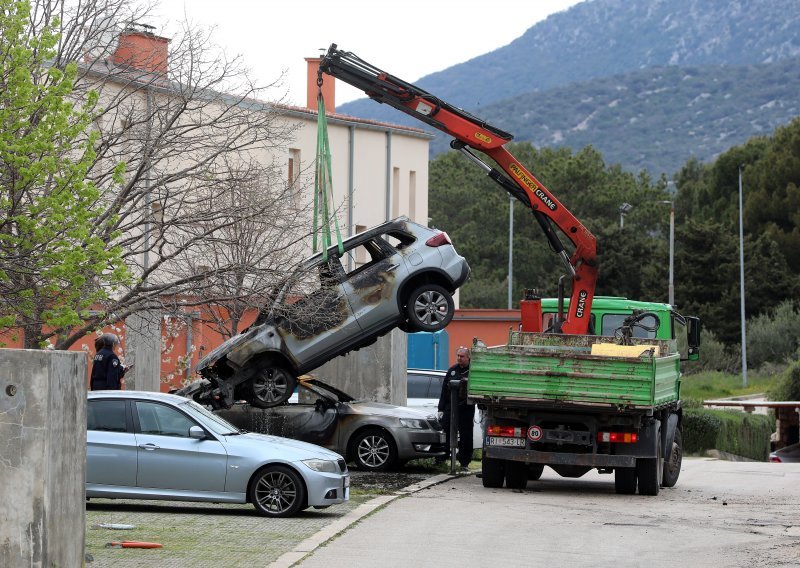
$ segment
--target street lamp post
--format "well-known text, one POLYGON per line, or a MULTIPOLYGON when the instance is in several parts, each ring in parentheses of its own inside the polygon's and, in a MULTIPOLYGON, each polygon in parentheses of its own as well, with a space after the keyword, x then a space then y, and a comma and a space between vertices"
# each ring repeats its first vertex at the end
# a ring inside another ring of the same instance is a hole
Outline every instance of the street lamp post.
POLYGON ((739 206, 739 237, 740 259, 740 307, 741 329, 741 345, 742 367, 742 386, 747 388, 747 370, 746 347, 746 331, 745 308, 745 291, 744 268, 743 215, 742 165, 738 167, 738 178, 739 186, 738 190, 739 206))
POLYGON ((514 205, 514 197, 510 197, 509 208, 509 243, 508 266, 508 291, 507 306, 510 311, 512 307, 513 271, 513 227, 514 205))
POLYGON ((670 221, 669 244, 669 265, 668 288, 668 301, 669 305, 674 306, 674 241, 675 219, 674 196, 672 200, 667 200, 661 201, 661 203, 670 205, 670 221))
POLYGON ((634 206, 626 202, 619 206, 620 220, 620 229, 622 229, 624 225, 624 217, 634 206))

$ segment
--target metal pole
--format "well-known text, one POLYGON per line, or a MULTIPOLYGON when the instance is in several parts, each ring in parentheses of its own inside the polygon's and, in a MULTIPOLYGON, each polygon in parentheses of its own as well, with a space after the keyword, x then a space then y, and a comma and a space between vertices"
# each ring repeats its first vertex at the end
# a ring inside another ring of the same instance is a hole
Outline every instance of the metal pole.
POLYGON ((674 241, 675 219, 674 199, 670 206, 670 224, 669 247, 669 272, 668 295, 668 301, 671 306, 674 306, 674 241))
POLYGON ((456 461, 458 442, 458 393, 461 382, 460 380, 449 380, 451 406, 450 411, 450 452, 451 456, 450 465, 450 474, 456 474, 456 461))
POLYGON ((510 196, 509 207, 509 245, 508 268, 508 293, 507 306, 510 311, 512 307, 513 271, 513 230, 514 208, 514 198, 510 196))
POLYGON ((739 234, 740 256, 740 307, 741 329, 742 376, 742 386, 747 388, 747 369, 746 346, 745 296, 745 294, 743 236, 743 213, 742 166, 739 166, 739 234))

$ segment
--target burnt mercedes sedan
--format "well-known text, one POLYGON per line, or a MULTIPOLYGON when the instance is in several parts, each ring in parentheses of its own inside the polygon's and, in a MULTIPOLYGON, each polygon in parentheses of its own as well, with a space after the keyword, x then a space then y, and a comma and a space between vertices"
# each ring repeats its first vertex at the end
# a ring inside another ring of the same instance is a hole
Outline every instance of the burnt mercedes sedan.
POLYGON ((198 363, 197 370, 203 379, 180 389, 178 393, 217 409, 230 407, 236 400, 244 400, 261 409, 285 403, 294 391, 297 377, 314 369, 331 359, 375 342, 377 338, 398 327, 407 332, 442 330, 451 320, 454 313, 453 293, 468 279, 470 268, 465 259, 457 253, 446 233, 417 224, 403 216, 345 240, 341 247, 333 246, 300 264, 290 277, 276 286, 253 325, 213 350, 198 363))
POLYGON ((380 471, 395 468, 412 459, 443 456, 446 448, 445 435, 435 415, 404 407, 375 402, 358 400, 318 379, 304 376, 298 380, 298 393, 283 405, 262 409, 246 404, 236 404, 228 409, 215 411, 217 415, 245 430, 291 438, 319 445, 342 455, 361 470, 380 471))

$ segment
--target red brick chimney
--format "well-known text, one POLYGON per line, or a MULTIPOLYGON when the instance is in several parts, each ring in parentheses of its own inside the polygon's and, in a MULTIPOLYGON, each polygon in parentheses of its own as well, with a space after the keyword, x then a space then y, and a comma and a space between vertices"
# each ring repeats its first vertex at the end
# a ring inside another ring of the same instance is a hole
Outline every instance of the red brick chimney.
MULTIPOLYGON (((316 110, 318 105, 317 100, 319 89, 317 84, 318 72, 321 58, 305 58, 307 65, 307 108, 316 110)), ((335 114, 335 78, 329 75, 323 74, 323 79, 322 92, 324 100, 326 114, 335 114)))
POLYGON ((168 48, 169 40, 147 31, 141 31, 129 28, 123 31, 120 35, 118 45, 112 59, 115 65, 127 66, 138 70, 165 75, 168 68, 168 48))

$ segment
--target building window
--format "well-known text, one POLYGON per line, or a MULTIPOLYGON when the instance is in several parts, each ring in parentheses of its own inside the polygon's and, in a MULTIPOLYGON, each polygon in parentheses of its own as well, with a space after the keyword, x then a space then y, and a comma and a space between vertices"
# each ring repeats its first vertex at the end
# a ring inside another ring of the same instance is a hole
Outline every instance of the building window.
POLYGON ((157 202, 151 203, 151 209, 152 219, 155 224, 159 226, 163 224, 164 218, 164 213, 162 205, 157 202))
POLYGON ((287 172, 287 184, 291 193, 293 203, 296 205, 299 203, 299 197, 300 185, 299 181, 301 165, 300 154, 300 149, 289 148, 289 154, 287 172))

